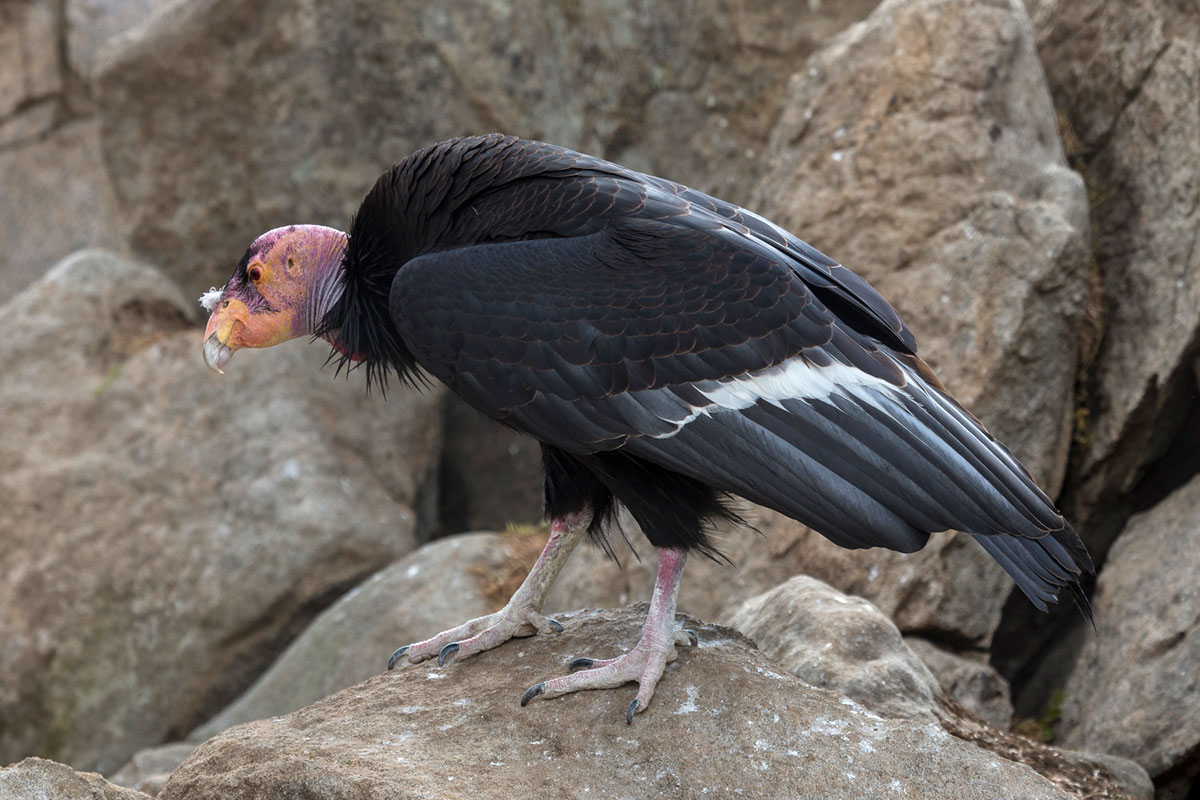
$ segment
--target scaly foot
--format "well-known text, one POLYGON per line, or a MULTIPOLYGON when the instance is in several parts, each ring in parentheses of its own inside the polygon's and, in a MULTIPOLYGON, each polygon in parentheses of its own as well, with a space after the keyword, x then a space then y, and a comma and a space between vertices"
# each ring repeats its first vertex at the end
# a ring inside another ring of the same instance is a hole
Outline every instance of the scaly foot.
POLYGON ((411 663, 418 663, 437 656, 439 667, 444 665, 449 657, 456 654, 461 659, 496 647, 512 638, 529 636, 537 633, 560 632, 564 629, 558 622, 541 614, 528 603, 516 604, 513 599, 501 610, 492 614, 473 619, 454 628, 444 631, 429 639, 399 648, 389 657, 388 670, 393 669, 397 661, 406 655, 411 663))
POLYGON ((567 558, 586 532, 592 515, 587 511, 553 520, 551 534, 534 567, 504 608, 492 614, 474 619, 426 640, 398 648, 390 657, 388 664, 389 671, 406 655, 412 664, 438 656, 438 666, 443 666, 448 658, 455 654, 461 659, 497 647, 512 638, 564 629, 559 623, 541 614, 547 594, 567 558))
POLYGON ((570 669, 586 668, 571 675, 554 678, 530 687, 520 700, 523 707, 539 695, 547 699, 582 690, 615 688, 634 680, 639 684, 638 694, 626 709, 626 722, 632 724, 633 716, 647 707, 667 664, 678 658, 675 645, 687 641, 696 642, 696 633, 687 630, 676 631, 674 627, 675 604, 686 555, 683 551, 663 549, 660 553, 659 567, 653 594, 641 637, 633 649, 619 657, 599 661, 588 658, 577 658, 569 664, 570 669))

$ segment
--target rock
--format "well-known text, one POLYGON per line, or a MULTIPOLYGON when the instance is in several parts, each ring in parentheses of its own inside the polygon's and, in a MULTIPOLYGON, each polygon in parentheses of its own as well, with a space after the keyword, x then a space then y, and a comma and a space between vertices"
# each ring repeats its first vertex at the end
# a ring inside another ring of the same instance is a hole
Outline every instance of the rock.
POLYGON ((123 226, 100 153, 98 123, 85 117, 86 93, 64 63, 62 2, 55 0, 19 0, 0 4, 0 187, 0 238, 5 244, 0 264, 0 304, 41 275, 48 266, 83 246, 123 249, 123 226))
POLYGON ((169 268, 171 276, 196 293, 225 278, 246 243, 263 230, 296 220, 343 227, 375 179, 386 167, 418 148, 450 136, 499 130, 553 141, 666 175, 741 201, 749 198, 788 76, 821 41, 873 9, 876 0, 798 4, 703 0, 685 14, 647 14, 636 0, 563 6, 529 0, 484 4, 438 4, 357 0, 336 7, 293 0, 246 4, 237 0, 205 0, 174 5, 125 37, 98 68, 98 91, 106 157, 131 226, 134 251, 169 268))
POLYGON ((1026 767, 996 757, 944 733, 938 725, 881 718, 840 695, 811 687, 780 672, 736 632, 685 618, 700 634, 700 648, 682 648, 678 660, 667 669, 649 709, 628 726, 623 717, 632 689, 586 692, 520 707, 517 701, 524 688, 561 670, 570 656, 614 653, 632 646, 639 633, 645 606, 609 612, 583 612, 572 617, 565 633, 511 642, 486 655, 437 669, 424 663, 377 676, 293 714, 234 728, 201 745, 173 775, 160 796, 169 800, 215 796, 227 798, 444 797, 448 793, 472 797, 577 797, 594 793, 620 797, 780 796, 784 797, 1063 798, 1068 796, 1026 767))
POLYGON ((1104 333, 1087 380, 1086 427, 1081 431, 1079 457, 1070 482, 1069 510, 1092 534, 1101 556, 1131 510, 1129 501, 1148 465, 1162 456, 1186 415, 1194 394, 1190 363, 1200 347, 1200 253, 1195 236, 1200 224, 1200 177, 1195 168, 1200 152, 1200 19, 1190 5, 1161 0, 1136 4, 1106 3, 1101 0, 1032 0, 1029 4, 1037 31, 1039 48, 1056 103, 1075 139, 1075 160, 1088 182, 1095 230, 1095 256, 1102 280, 1105 305, 1104 333))
POLYGON ((768 592, 747 600, 731 618, 730 625, 750 637, 763 653, 777 665, 812 686, 838 691, 883 717, 933 721, 936 717, 938 681, 904 642, 898 630, 875 606, 861 598, 847 596, 816 579, 799 575, 768 592))
POLYGON ((545 535, 474 533, 443 538, 424 546, 361 583, 318 616, 244 695, 188 737, 194 742, 204 740, 236 724, 289 713, 384 670, 390 653, 401 645, 419 641, 458 624, 501 608, 532 566, 545 541, 545 535))
POLYGON ((1003 731, 1009 730, 1012 721, 1013 710, 1008 683, 985 659, 987 653, 979 653, 977 658, 944 649, 922 638, 911 636, 905 638, 905 642, 937 679, 941 693, 955 701, 987 723, 1003 731))
POLYGON ((268 352, 240 352, 222 379, 203 367, 193 306, 160 272, 91 250, 71 257, 0 309, 0 401, 6 420, 0 439, 0 507, 5 508, 5 547, 0 550, 0 718, 0 762, 32 753, 50 755, 84 768, 115 769, 140 748, 181 736, 239 694, 319 610, 363 577, 408 552, 429 520, 419 518, 437 465, 440 397, 397 391, 386 403, 319 370, 328 351, 299 342, 268 352))
POLYGON ((62 78, 58 61, 59 53, 56 40, 56 4, 45 0, 18 0, 18 2, 6 3, 0 11, 0 42, 4 43, 0 51, 0 118, 5 117, 31 102, 58 92, 62 89, 62 78))
MULTIPOLYGON (((1072 433, 1073 387, 1084 332, 1083 311, 1089 274, 1087 205, 1082 182, 1066 165, 1030 22, 1019 0, 889 0, 810 59, 806 69, 795 76, 766 156, 769 166, 755 208, 861 273, 893 303, 915 332, 921 351, 952 392, 1012 449, 1051 495, 1061 485, 1072 433)), ((808 573, 877 604, 906 632, 924 631, 971 646, 987 646, 1012 585, 997 564, 964 540, 941 537, 915 557, 875 551, 849 557, 814 535, 797 535, 797 557, 808 573)), ((762 527, 768 534, 797 527, 776 517, 762 527)))
POLYGON ((68 0, 66 4, 67 38, 67 50, 71 68, 81 76, 90 77, 96 66, 101 51, 117 36, 148 22, 157 13, 181 0, 68 0))
POLYGON ((1155 780, 1189 781, 1200 773, 1200 677, 1195 668, 1200 661, 1200 591, 1195 578, 1200 572, 1200 480, 1198 476, 1150 511, 1134 516, 1113 546, 1093 599, 1098 630, 1085 646, 1066 687, 1059 732, 1065 745, 1081 749, 1110 753, 1137 761, 1155 780))
POLYGON ((449 393, 445 402, 442 464, 440 475, 441 512, 439 516, 439 529, 444 533, 487 530, 503 530, 510 525, 534 524, 541 520, 543 480, 540 445, 535 439, 498 424, 449 393))
POLYGON ((44 800, 49 797, 55 800, 146 800, 147 794, 108 783, 100 774, 74 771, 66 765, 39 758, 27 758, 19 763, 0 769, 0 795, 7 800, 44 800))
POLYGON ((59 128, 44 138, 0 151, 0 186, 22 187, 20 191, 0 191, 0 240, 6 243, 0 266, 0 304, 44 274, 47 267, 81 247, 96 246, 119 250, 124 248, 123 227, 111 186, 105 173, 99 146, 99 125, 94 121, 78 121, 59 128))
POLYGON ((197 746, 192 743, 181 742, 158 746, 139 751, 130 761, 110 777, 112 783, 139 791, 154 796, 158 795, 172 773, 197 746))
POLYGON ((1156 794, 1154 784, 1145 770, 1134 761, 1109 754, 1091 753, 1083 753, 1072 751, 1059 751, 1067 763, 1082 768, 1096 777, 1111 778, 1111 783, 1123 793, 1122 797, 1132 800, 1155 800, 1156 794))
POLYGON ((1129 800, 1133 798, 1152 800, 1154 791, 1148 775, 1135 763, 1117 757, 1062 750, 1015 733, 999 730, 965 711, 952 700, 944 700, 940 721, 947 732, 960 739, 971 743, 1002 758, 1026 764, 1072 796, 1089 800, 1129 800))

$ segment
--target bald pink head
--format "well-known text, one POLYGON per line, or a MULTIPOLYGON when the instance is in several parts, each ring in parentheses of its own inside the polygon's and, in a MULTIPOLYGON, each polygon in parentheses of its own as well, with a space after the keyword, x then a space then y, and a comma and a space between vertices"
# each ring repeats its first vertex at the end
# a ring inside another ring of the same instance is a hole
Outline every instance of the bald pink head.
POLYGON ((211 315, 205 332, 204 351, 206 363, 219 373, 234 351, 244 347, 268 347, 295 338, 312 334, 325 313, 336 301, 341 292, 340 269, 348 237, 344 232, 318 225, 295 225, 274 229, 261 235, 251 244, 224 288, 208 292, 201 300, 211 315))

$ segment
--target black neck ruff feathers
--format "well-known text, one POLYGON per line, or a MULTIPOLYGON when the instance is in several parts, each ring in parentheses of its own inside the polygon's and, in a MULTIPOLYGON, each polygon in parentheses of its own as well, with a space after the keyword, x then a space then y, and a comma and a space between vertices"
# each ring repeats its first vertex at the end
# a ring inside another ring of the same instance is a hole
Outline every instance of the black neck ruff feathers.
POLYGON ((398 270, 412 256, 414 239, 409 235, 405 191, 405 162, 384 173, 364 200, 352 222, 342 265, 343 292, 318 324, 313 337, 325 337, 335 344, 328 361, 336 362, 336 373, 365 367, 368 390, 375 385, 385 392, 391 371, 406 385, 415 387, 428 386, 428 380, 420 371, 414 358, 394 325, 389 312, 389 295, 392 282, 398 270))

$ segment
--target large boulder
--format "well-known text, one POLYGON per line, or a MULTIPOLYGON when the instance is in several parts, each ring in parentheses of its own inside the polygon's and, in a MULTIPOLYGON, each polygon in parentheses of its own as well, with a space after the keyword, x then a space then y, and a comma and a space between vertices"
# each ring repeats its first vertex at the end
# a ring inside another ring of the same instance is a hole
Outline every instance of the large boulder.
POLYGON ((744 200, 750 195, 768 133, 778 112, 787 75, 826 37, 865 15, 878 0, 849 0, 831 5, 702 1, 683 13, 646 14, 635 0, 604 4, 548 4, 534 0, 487 4, 360 0, 333 5, 292 0, 199 0, 175 5, 127 37, 101 66, 98 82, 105 152, 137 253, 165 266, 188 290, 199 291, 226 277, 234 241, 247 242, 264 229, 296 221, 344 226, 373 181, 388 166, 416 149, 451 136, 500 130, 576 147, 744 200))
MULTIPOLYGON (((1051 495, 1061 484, 1072 434, 1073 386, 1079 362, 1089 271, 1087 204, 1082 179, 1067 167, 1029 18, 1019 0, 889 0, 818 53, 793 79, 781 118, 772 135, 757 209, 867 277, 892 302, 916 333, 921 355, 937 370, 949 389, 1010 447, 1051 495)), ((851 555, 773 514, 760 527, 770 535, 799 536, 792 549, 806 572, 876 603, 906 631, 923 631, 976 646, 988 644, 1012 585, 998 565, 965 539, 938 536, 923 552, 910 557, 884 551, 851 555)))
POLYGON ((1200 774, 1200 597, 1196 576, 1200 574, 1200 477, 1196 477, 1153 509, 1133 517, 1113 546, 1106 568, 1101 572, 1094 601, 1098 630, 1086 645, 1066 687, 1060 732, 1066 744, 1096 751, 1109 752, 1138 761, 1159 783, 1185 787, 1200 774))
MULTIPOLYGON (((1091 529, 1101 553, 1119 531, 1147 467, 1166 452, 1183 419, 1195 409, 1190 362, 1200 348, 1200 252, 1195 234, 1200 227, 1200 172, 1200 91, 1200 18, 1193 4, 1159 0, 1136 3, 1111 3, 1100 0, 1029 0, 1041 54, 1056 103, 1073 138, 1074 160, 1088 181, 1095 232, 1095 258, 1101 274, 1105 304, 1103 337, 1084 385, 1088 395, 1078 457, 1070 482, 1069 510, 1091 529)), ((1177 467, 1186 458, 1173 457, 1153 484, 1177 484, 1187 475, 1177 467)))
POLYGON ((704 796, 791 797, 1064 798, 1069 796, 1027 767, 999 757, 949 735, 935 724, 881 718, 838 693, 817 689, 781 672, 736 632, 685 619, 700 634, 699 648, 683 648, 660 682, 651 706, 628 727, 623 714, 633 692, 629 688, 581 693, 520 707, 517 701, 526 687, 562 671, 567 660, 582 653, 609 655, 631 647, 640 631, 644 607, 572 615, 563 634, 512 642, 488 654, 439 669, 423 663, 378 676, 292 714, 234 728, 203 744, 173 773, 161 796, 170 800, 206 797, 305 798, 433 798, 451 794, 481 798, 610 796, 698 798, 704 796))
POLYGON ((473 618, 501 609, 523 579, 545 542, 545 535, 478 533, 447 537, 427 544, 361 583, 318 616, 246 693, 190 735, 191 741, 202 741, 236 724, 290 713, 384 670, 390 653, 401 645, 419 641, 473 618))
POLYGON ((838 691, 884 717, 934 721, 937 715, 939 687, 936 679, 904 641, 894 624, 873 605, 862 598, 848 596, 815 579, 799 575, 772 590, 747 600, 732 616, 729 624, 749 637, 769 659, 810 685, 838 691))
POLYGON ((87 768, 114 769, 141 747, 182 735, 241 692, 315 613, 359 580, 411 550, 428 518, 438 451, 438 395, 398 392, 386 402, 319 370, 328 350, 298 342, 269 352, 240 352, 221 378, 203 367, 193 306, 163 274, 103 252, 89 251, 70 257, 0 309, 0 402, 6 421, 0 436, 0 505, 5 511, 0 570, 0 762, 35 753, 87 768))

